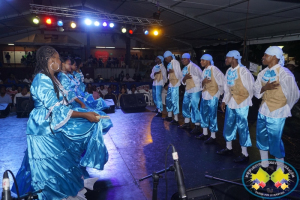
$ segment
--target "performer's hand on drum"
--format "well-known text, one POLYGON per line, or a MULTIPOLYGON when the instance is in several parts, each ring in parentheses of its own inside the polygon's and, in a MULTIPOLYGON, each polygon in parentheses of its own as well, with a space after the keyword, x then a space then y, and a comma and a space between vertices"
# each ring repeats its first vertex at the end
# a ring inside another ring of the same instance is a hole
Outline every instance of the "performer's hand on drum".
POLYGON ((225 102, 222 102, 221 107, 220 105, 222 112, 225 112, 225 108, 226 106, 225 102))
POLYGON ((94 112, 89 112, 85 113, 86 117, 85 118, 91 122, 99 122, 100 120, 100 115, 94 112))

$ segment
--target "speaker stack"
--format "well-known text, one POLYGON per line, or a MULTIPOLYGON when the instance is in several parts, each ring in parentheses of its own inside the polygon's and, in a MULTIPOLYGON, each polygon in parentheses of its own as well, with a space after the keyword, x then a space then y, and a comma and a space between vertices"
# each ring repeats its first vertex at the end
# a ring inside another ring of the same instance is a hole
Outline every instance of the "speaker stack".
POLYGON ((122 109, 130 111, 135 111, 144 110, 146 108, 147 104, 145 101, 145 99, 144 94, 140 93, 136 94, 123 94, 120 98, 120 105, 122 109))

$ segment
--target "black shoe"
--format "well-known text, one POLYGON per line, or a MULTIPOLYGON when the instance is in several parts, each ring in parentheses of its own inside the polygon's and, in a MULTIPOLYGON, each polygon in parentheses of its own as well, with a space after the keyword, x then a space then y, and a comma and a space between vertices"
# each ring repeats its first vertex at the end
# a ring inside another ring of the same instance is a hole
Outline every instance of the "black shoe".
POLYGON ((182 129, 190 129, 190 124, 188 123, 184 123, 183 125, 179 126, 178 127, 182 129))
POLYGON ((235 164, 236 163, 248 162, 249 160, 249 156, 247 156, 247 157, 243 154, 239 156, 235 159, 234 160, 235 164))
POLYGON ((211 137, 210 137, 203 143, 206 144, 215 144, 216 140, 217 139, 215 139, 211 137))
POLYGON ((165 120, 169 122, 170 122, 172 121, 172 117, 166 117, 162 119, 165 120))
POLYGON ((151 112, 153 112, 158 113, 158 109, 156 107, 156 109, 151 112))
POLYGON ((159 113, 159 112, 154 116, 157 117, 162 117, 162 113, 159 113))
POLYGON ((202 134, 194 137, 197 139, 202 140, 206 140, 210 137, 207 135, 202 134))
POLYGON ((222 155, 231 155, 233 152, 233 150, 230 150, 226 148, 224 149, 223 149, 219 151, 217 151, 217 154, 222 155))
POLYGON ((201 130, 200 126, 198 125, 194 126, 196 127, 189 133, 197 135, 200 134, 201 130))
POLYGON ((174 120, 173 119, 170 123, 173 125, 177 125, 178 126, 179 125, 178 121, 174 120))

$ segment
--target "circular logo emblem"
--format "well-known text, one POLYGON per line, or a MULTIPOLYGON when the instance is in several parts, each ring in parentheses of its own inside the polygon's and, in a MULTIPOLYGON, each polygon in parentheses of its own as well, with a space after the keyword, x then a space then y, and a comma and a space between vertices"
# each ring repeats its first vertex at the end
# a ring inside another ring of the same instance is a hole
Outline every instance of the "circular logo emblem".
POLYGON ((243 174, 242 179, 243 184, 246 190, 252 194, 260 198, 269 199, 274 199, 281 198, 293 192, 297 186, 299 181, 299 177, 297 172, 293 166, 286 162, 279 161, 274 159, 270 159, 266 160, 262 160, 269 163, 269 167, 265 168, 261 166, 261 160, 254 163, 247 167, 243 174), (277 163, 282 167, 277 168, 277 163))

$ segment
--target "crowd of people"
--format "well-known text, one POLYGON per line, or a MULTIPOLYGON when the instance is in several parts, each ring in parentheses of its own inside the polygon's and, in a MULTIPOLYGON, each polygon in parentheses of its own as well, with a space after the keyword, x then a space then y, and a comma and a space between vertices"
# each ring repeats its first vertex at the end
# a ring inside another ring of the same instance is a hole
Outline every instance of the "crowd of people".
POLYGON ((228 155, 232 154, 232 141, 237 138, 237 131, 239 135, 239 142, 241 146, 241 154, 233 161, 238 163, 247 162, 249 158, 247 147, 252 146, 248 124, 248 119, 249 107, 252 106, 252 100, 253 96, 263 100, 258 110, 256 133, 256 145, 259 150, 262 160, 261 165, 267 172, 269 167, 268 156, 268 152, 275 157, 277 164, 277 169, 284 171, 284 162, 285 152, 283 143, 281 139, 286 118, 291 116, 291 110, 298 101, 300 96, 298 84, 292 71, 297 66, 294 62, 290 62, 285 65, 285 61, 282 49, 276 46, 272 46, 267 49, 262 57, 262 64, 268 66, 260 72, 255 80, 251 73, 241 62, 242 57, 238 51, 234 50, 227 53, 225 63, 226 66, 230 66, 224 75, 214 64, 212 56, 208 54, 202 55, 200 63, 204 70, 191 61, 191 56, 187 53, 183 54, 181 61, 184 67, 182 70, 178 61, 170 51, 166 51, 163 56, 157 56, 155 65, 152 70, 151 77, 153 80, 153 85, 152 89, 154 102, 156 106, 156 117, 162 117, 163 106, 162 103, 162 91, 164 84, 168 82, 168 88, 166 100, 166 105, 167 117, 163 118, 171 124, 183 129, 191 129, 190 122, 194 123, 195 127, 190 134, 195 134, 197 139, 204 140, 204 144, 215 144, 217 135, 218 127, 217 113, 219 105, 219 100, 221 100, 221 109, 225 114, 225 119, 223 132, 223 136, 226 143, 226 148, 216 152, 220 155, 228 155), (185 91, 182 104, 182 114, 184 118, 184 124, 180 125, 178 121, 179 107, 179 85, 185 85, 185 91), (164 61, 168 62, 167 69, 164 66, 164 61))

